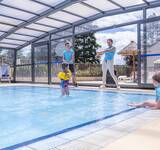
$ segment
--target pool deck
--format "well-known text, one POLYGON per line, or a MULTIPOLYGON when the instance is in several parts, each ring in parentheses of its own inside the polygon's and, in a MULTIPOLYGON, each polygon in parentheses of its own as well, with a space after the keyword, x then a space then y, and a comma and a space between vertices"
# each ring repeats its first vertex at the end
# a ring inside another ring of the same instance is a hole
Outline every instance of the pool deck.
MULTIPOLYGON (((160 111, 158 110, 133 109, 134 110, 121 114, 117 116, 99 121, 93 124, 88 125, 75 129, 71 131, 60 134, 56 136, 51 137, 16 149, 17 150, 131 150, 135 150, 139 149, 144 150, 159 150, 160 144, 159 139, 160 141, 160 111)), ((154 90, 143 90, 121 89, 119 92, 139 93, 154 94, 154 90)), ((110 88, 104 89, 94 88, 88 87, 79 87, 75 89, 106 91, 118 91, 110 88)), ((29 86, 32 84, 1 84, 0 86, 6 86, 10 85, 14 86, 21 85, 29 86)), ((31 86, 54 87, 58 86, 38 85, 33 85, 31 86)))

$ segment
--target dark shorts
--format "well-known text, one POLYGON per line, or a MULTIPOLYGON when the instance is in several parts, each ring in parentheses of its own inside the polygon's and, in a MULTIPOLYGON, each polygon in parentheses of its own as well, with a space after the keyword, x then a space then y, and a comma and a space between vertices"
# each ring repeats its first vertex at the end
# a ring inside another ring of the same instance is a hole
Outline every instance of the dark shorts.
POLYGON ((69 83, 69 80, 61 80, 61 84, 60 82, 61 88, 63 88, 68 87, 69 83))
POLYGON ((72 74, 75 75, 75 65, 73 64, 69 64, 69 68, 72 74))

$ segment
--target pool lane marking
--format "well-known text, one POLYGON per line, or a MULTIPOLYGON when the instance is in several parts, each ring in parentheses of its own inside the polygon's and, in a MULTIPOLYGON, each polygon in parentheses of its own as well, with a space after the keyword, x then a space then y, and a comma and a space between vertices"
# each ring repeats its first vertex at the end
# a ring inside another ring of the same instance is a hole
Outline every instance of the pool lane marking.
POLYGON ((30 140, 17 144, 7 147, 0 149, 1 150, 12 150, 28 145, 38 142, 42 140, 43 140, 59 135, 73 130, 89 125, 96 123, 100 121, 102 121, 106 119, 112 118, 112 117, 116 116, 132 111, 136 109, 137 108, 129 108, 131 109, 124 110, 114 114, 110 115, 97 119, 83 123, 75 126, 64 129, 50 134, 43 136, 30 140))

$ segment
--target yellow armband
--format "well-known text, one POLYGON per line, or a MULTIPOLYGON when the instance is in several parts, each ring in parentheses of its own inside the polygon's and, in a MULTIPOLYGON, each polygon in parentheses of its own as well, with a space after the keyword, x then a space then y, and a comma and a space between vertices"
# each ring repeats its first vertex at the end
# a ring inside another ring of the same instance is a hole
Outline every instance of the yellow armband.
POLYGON ((70 79, 72 75, 71 71, 69 69, 67 73, 61 72, 58 73, 58 78, 61 80, 70 80, 70 79))

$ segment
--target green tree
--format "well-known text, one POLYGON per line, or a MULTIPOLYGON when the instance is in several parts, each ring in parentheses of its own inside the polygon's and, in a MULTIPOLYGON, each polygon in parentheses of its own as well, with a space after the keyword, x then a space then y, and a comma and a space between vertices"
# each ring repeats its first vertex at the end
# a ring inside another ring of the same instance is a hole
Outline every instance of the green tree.
POLYGON ((76 36, 75 41, 75 62, 78 63, 85 63, 98 64, 100 59, 96 58, 96 51, 98 47, 99 49, 100 45, 97 44, 95 35, 93 34, 95 33, 87 33, 89 34, 81 35, 76 36))

